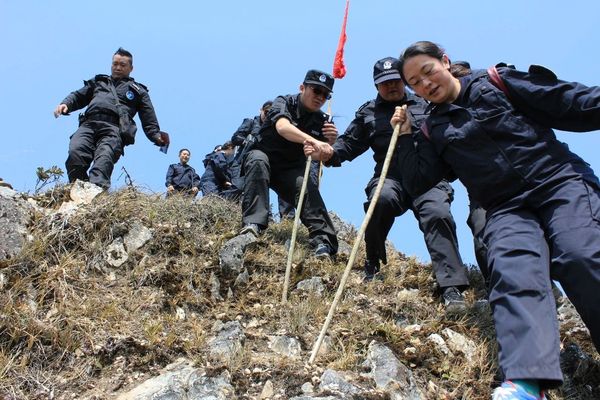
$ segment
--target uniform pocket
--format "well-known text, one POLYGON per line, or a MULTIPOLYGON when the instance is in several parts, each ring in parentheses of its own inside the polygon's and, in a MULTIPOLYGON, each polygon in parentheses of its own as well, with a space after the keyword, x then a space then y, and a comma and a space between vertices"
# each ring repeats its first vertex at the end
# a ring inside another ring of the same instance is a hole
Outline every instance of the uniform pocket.
POLYGON ((514 109, 512 105, 501 91, 487 81, 486 81, 475 87, 477 91, 471 95, 472 103, 470 108, 473 110, 474 118, 479 121, 485 121, 489 119, 494 118, 506 112, 512 112, 514 109))
POLYGON ((590 209, 591 217, 593 220, 600 223, 600 187, 594 182, 590 182, 583 180, 584 185, 588 193, 588 200, 590 209))

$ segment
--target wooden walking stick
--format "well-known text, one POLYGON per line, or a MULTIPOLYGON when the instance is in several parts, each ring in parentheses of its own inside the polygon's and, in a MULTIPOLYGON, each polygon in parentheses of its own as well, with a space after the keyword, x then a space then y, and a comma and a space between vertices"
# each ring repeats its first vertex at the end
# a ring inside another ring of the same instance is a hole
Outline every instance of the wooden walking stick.
POLYGON ((346 267, 343 274, 337 291, 324 324, 321 330, 319 337, 315 343, 309 360, 309 364, 313 363, 319 350, 326 333, 342 295, 350 272, 355 260, 357 252, 365 232, 367 226, 370 220, 379 197, 388 171, 392 156, 396 146, 397 139, 399 135, 400 122, 394 128, 380 176, 376 189, 356 238, 346 267))
POLYGON ((288 255, 282 297, 281 301, 284 305, 287 301, 287 294, 290 280, 291 268, 295 246, 298 227, 299 226, 300 216, 302 211, 303 201, 305 195, 312 159, 310 155, 307 158, 303 180, 295 215, 294 222, 288 255))
MULTIPOLYGON (((323 173, 323 162, 319 160, 319 166, 317 178, 317 187, 320 188, 321 180, 323 173)), ((327 122, 329 123, 333 123, 333 117, 331 111, 331 105, 332 101, 330 98, 328 101, 327 112, 328 118, 327 122)), ((334 143, 330 143, 331 146, 334 143)))

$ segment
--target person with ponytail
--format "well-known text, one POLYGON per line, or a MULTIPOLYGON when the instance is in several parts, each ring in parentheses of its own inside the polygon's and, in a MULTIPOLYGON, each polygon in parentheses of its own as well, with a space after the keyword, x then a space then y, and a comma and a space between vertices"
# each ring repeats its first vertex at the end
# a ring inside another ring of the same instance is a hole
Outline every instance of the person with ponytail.
MULTIPOLYGON (((588 87, 579 83, 561 81, 548 69, 534 65, 526 72, 501 68, 497 71, 509 88, 519 88, 519 106, 493 83, 486 70, 472 70, 464 76, 453 76, 450 60, 444 49, 432 42, 422 41, 409 46, 399 58, 399 71, 403 79, 417 94, 430 102, 430 114, 421 127, 430 145, 415 148, 409 135, 400 135, 398 156, 405 188, 414 195, 423 193, 442 179, 459 179, 467 189, 469 196, 487 211, 484 235, 490 279, 490 300, 499 346, 499 364, 506 380, 494 391, 493 399, 544 399, 543 390, 561 385, 563 378, 560 367, 560 341, 551 279, 558 281, 588 327, 596 349, 600 350, 600 206, 600 182, 589 165, 555 137, 552 127, 573 131, 600 130, 600 87, 588 87)), ((410 115, 398 107, 390 123, 400 125, 400 134, 410 132, 410 115)))

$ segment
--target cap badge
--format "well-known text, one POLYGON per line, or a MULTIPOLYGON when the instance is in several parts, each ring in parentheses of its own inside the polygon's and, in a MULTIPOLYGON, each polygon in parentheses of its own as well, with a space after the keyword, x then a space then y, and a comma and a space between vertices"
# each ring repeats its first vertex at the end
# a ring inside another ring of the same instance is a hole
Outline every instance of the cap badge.
POLYGON ((129 100, 133 100, 134 98, 134 93, 131 91, 129 89, 126 93, 126 98, 129 100))
POLYGON ((391 69, 392 67, 392 62, 388 60, 384 62, 383 67, 386 70, 391 69))
POLYGON ((325 83, 326 81, 326 76, 323 74, 321 74, 318 79, 319 79, 320 82, 325 83))

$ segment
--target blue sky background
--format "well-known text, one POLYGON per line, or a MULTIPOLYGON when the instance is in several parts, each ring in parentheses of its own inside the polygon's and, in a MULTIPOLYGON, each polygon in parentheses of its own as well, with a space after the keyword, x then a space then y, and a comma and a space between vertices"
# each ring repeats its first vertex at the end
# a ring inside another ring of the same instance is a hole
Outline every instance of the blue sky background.
MULTIPOLYGON (((134 53, 134 79, 147 85, 162 129, 170 133, 172 141, 168 156, 159 152, 139 130, 136 145, 127 147, 113 174, 113 188, 125 185, 120 168, 124 166, 137 184, 155 192, 164 191, 164 178, 168 165, 177 161, 177 150, 183 146, 192 150, 191 164, 202 174, 202 158, 217 144, 229 139, 244 117, 254 116, 263 102, 280 94, 296 93, 307 69, 315 68, 330 71, 339 36, 345 0, 167 1, 62 1, 0 0, 0 48, 3 60, 0 64, 0 103, 3 145, 0 149, 0 176, 20 191, 34 191, 36 167, 65 166, 69 137, 77 127, 76 113, 55 120, 51 112, 68 93, 82 86, 82 81, 100 73, 110 73, 111 56, 120 45, 134 53)), ((522 70, 535 62, 551 68, 564 80, 576 80, 589 85, 599 85, 600 39, 598 24, 600 1, 476 1, 454 2, 442 1, 351 0, 345 54, 347 77, 336 82, 332 108, 339 131, 343 132, 359 106, 376 95, 372 80, 372 66, 379 57, 396 56, 408 45, 416 40, 431 40, 443 45, 453 60, 469 60, 474 68, 485 68, 500 61, 509 61, 522 70)), ((328 208, 358 227, 363 219, 364 188, 372 173, 374 163, 369 152, 353 162, 325 171, 322 192, 328 208)), ((410 212, 397 219, 390 237, 398 250, 429 262, 429 257, 415 219, 410 212)), ((456 197, 452 209, 457 223, 461 254, 466 263, 475 263, 471 234, 465 222, 468 211, 466 195, 461 183, 455 182, 456 197)), ((580 134, 559 133, 559 137, 600 172, 599 132, 580 134)))

